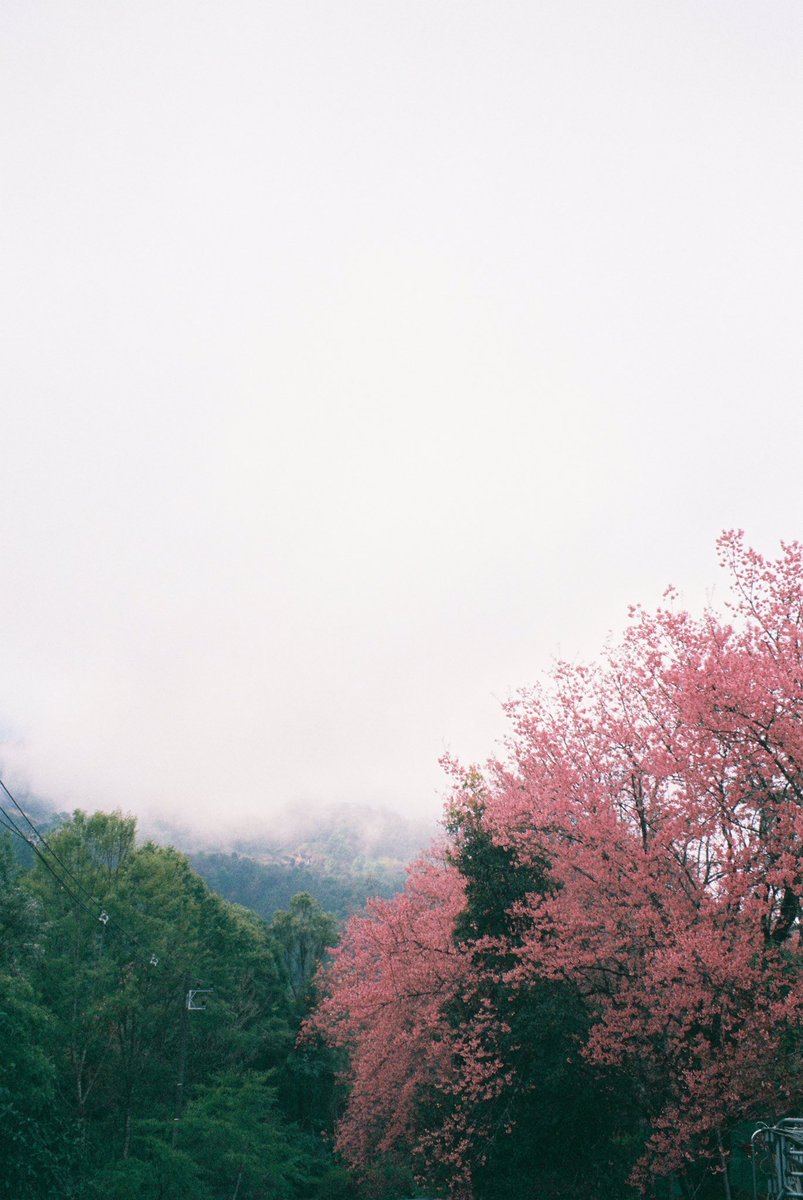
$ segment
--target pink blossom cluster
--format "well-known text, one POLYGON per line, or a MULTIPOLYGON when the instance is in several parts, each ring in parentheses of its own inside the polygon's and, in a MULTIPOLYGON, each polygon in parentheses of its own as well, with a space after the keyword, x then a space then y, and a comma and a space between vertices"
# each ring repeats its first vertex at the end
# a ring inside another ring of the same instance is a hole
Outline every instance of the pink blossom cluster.
MULTIPOLYGON (((541 981, 568 979, 580 988, 592 1020, 584 1054, 595 1063, 639 1069, 651 1134, 633 1179, 645 1188, 651 1176, 683 1167, 706 1137, 719 1138, 742 1119, 779 1117, 801 1098, 801 847, 803 843, 803 548, 786 544, 776 561, 765 560, 732 531, 719 539, 720 556, 732 579, 733 599, 726 618, 709 611, 696 618, 681 609, 671 590, 656 613, 633 608, 624 638, 592 666, 558 664, 547 687, 532 688, 508 707, 513 730, 504 755, 481 772, 455 770, 452 819, 464 804, 520 867, 548 863, 547 883, 516 902, 515 939, 495 950, 508 955, 503 983, 513 997, 541 981)), ((454 936, 465 906, 466 882, 447 852, 412 868, 405 893, 352 921, 326 981, 326 996, 313 1022, 333 1041, 349 1049, 351 1095, 340 1130, 340 1147, 352 1163, 366 1165, 378 1151, 400 1145, 451 1170, 455 1194, 470 1193, 470 1179, 459 1168, 480 1128, 483 1103, 515 1083, 504 1066, 502 1018, 486 995, 487 947, 454 936)))

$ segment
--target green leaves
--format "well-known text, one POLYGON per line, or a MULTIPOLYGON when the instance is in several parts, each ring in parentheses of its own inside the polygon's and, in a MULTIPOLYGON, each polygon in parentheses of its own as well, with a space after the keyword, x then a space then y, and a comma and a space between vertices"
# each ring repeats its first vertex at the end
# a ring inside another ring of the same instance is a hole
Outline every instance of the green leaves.
MULTIPOLYGON (((325 947, 335 939, 335 921, 307 896, 297 898, 272 928, 254 914, 216 896, 177 851, 148 843, 137 848, 134 818, 101 813, 88 816, 79 812, 48 836, 47 861, 23 873, 0 842, 0 1179, 0 1197, 101 1197, 105 1200, 208 1200, 283 1197, 292 1200, 342 1194, 342 1176, 320 1138, 303 1130, 282 1111, 288 1102, 296 1112, 293 1046, 312 978, 325 947), (174 1102, 182 1055, 185 1099, 180 1126, 174 1131, 174 1102), (206 988, 204 1011, 185 1010, 187 988, 206 988)), ((327 1093, 327 1066, 316 1066, 320 1095, 327 1093)))
POLYGON ((277 947, 290 995, 296 1007, 305 1005, 313 977, 318 965, 323 959, 327 950, 335 945, 337 940, 337 924, 331 914, 325 913, 319 904, 305 891, 293 897, 289 912, 277 911, 271 926, 271 935, 277 947))

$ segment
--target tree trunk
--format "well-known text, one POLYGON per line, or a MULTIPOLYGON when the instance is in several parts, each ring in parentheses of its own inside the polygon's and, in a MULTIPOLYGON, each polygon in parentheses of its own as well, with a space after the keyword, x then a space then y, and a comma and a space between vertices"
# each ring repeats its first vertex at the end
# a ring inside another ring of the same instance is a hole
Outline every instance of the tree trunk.
POLYGON ((183 1111, 184 1085, 187 1051, 187 1046, 189 1027, 187 1003, 187 994, 190 976, 185 975, 182 981, 181 1004, 181 1019, 179 1049, 179 1059, 177 1077, 174 1118, 171 1144, 175 1148, 179 1125, 183 1111))
POLYGON ((125 1117, 124 1136, 124 1141, 122 1153, 122 1159, 125 1160, 129 1157, 131 1133, 131 1106, 130 1099, 126 1109, 125 1117))
POLYGON ((717 1144, 723 1176, 723 1183, 725 1200, 732 1200, 732 1194, 729 1177, 729 1157, 726 1153, 721 1133, 718 1129, 716 1136, 717 1144))

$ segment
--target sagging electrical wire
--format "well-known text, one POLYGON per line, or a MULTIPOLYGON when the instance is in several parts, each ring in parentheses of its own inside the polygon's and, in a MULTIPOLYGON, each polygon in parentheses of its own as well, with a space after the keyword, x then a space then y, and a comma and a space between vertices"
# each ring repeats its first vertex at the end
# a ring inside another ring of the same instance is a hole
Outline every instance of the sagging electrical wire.
POLYGON ((3 825, 8 831, 14 834, 27 844, 60 886, 60 888, 68 894, 75 904, 94 917, 97 915, 95 911, 89 908, 76 893, 74 893, 54 869, 41 851, 32 837, 25 834, 6 810, 0 806, 0 816, 4 817, 3 825))
POLYGON ((43 846, 69 877, 78 889, 93 905, 98 901, 86 890, 68 866, 52 848, 42 832, 36 827, 0 777, 0 787, 22 817, 32 832, 38 843, 43 846))
POLYGON ((120 934, 146 957, 150 966, 155 967, 159 962, 159 957, 147 948, 137 936, 130 932, 118 918, 113 918, 86 889, 50 845, 48 841, 24 811, 2 780, 0 778, 0 788, 7 795, 30 829, 31 835, 25 833, 6 809, 0 805, 0 824, 9 832, 17 836, 29 846, 44 867, 73 902, 105 927, 111 925, 112 931, 120 934), (90 901, 91 907, 71 888, 42 851, 42 846, 75 884, 79 891, 90 901))

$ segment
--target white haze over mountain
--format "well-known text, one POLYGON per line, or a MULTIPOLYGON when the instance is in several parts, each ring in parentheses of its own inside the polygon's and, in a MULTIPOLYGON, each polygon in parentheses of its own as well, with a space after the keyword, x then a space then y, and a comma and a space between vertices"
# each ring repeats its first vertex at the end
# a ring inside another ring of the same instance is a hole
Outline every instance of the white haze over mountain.
POLYGON ((443 784, 441 753, 482 761, 505 729, 499 702, 548 668, 553 655, 593 655, 633 601, 654 604, 669 581, 695 606, 723 597, 713 546, 721 528, 741 525, 763 550, 803 533, 801 373, 803 7, 795 2, 548 2, 163 0, 127 5, 7 1, 0 12, 3 498, 0 508, 0 756, 8 782, 69 805, 122 806, 166 821, 266 822, 282 807, 349 801, 435 814, 443 784))

